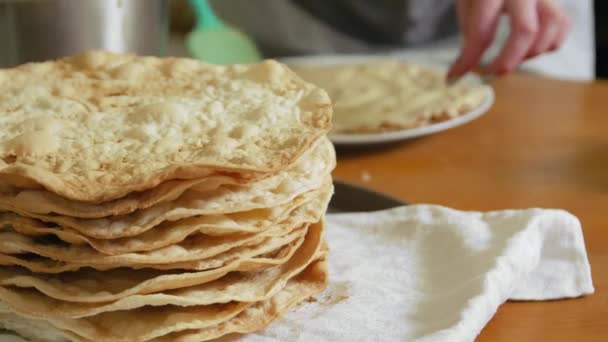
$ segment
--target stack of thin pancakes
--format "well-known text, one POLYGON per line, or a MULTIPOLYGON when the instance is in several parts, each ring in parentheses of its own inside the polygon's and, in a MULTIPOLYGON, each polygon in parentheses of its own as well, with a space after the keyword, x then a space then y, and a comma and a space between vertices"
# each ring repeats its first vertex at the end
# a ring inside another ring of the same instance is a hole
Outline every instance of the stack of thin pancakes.
POLYGON ((326 261, 327 247, 323 239, 323 217, 333 190, 330 174, 336 163, 333 147, 325 136, 330 129, 331 105, 325 91, 303 81, 283 65, 270 61, 254 65, 213 66, 187 59, 140 57, 99 52, 89 52, 57 61, 29 64, 0 72, 0 326, 35 341, 204 341, 232 333, 246 333, 261 329, 290 308, 324 289, 327 280, 326 261))

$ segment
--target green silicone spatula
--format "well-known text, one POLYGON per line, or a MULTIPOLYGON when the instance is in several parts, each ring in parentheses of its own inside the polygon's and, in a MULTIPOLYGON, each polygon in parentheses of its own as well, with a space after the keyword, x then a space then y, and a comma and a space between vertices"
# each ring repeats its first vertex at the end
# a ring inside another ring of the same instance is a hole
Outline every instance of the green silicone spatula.
POLYGON ((189 0, 194 12, 196 20, 196 25, 193 31, 189 33, 186 39, 186 44, 194 58, 215 64, 244 64, 256 62, 261 59, 259 51, 253 41, 241 32, 224 24, 214 13, 207 0, 189 0))

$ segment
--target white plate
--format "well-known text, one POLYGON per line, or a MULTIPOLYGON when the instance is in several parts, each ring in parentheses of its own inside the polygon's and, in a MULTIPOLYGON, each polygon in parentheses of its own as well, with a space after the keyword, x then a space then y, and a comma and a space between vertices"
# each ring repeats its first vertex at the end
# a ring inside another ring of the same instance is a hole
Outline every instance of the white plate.
MULTIPOLYGON (((432 134, 443 131, 462 125, 475 119, 486 113, 492 105, 495 99, 493 90, 490 86, 490 91, 485 101, 478 107, 455 118, 425 126, 394 131, 371 134, 335 134, 331 133, 329 136, 333 143, 340 145, 354 145, 387 143, 419 137, 432 134)), ((419 55, 413 54, 401 54, 399 55, 322 55, 299 57, 289 57, 281 59, 280 61, 287 64, 296 65, 333 65, 358 63, 381 59, 400 59, 431 67, 443 71, 448 67, 444 65, 430 62, 419 55)), ((462 80, 472 84, 482 84, 482 79, 476 74, 467 74, 462 80)))

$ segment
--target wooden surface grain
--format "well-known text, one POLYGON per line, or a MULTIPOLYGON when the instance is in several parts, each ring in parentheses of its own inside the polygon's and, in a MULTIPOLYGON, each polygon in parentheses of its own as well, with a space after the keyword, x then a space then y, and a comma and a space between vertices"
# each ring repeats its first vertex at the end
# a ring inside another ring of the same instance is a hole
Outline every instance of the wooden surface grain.
POLYGON ((429 203, 445 205, 464 210, 486 210, 537 207, 565 209, 576 215, 582 222, 596 292, 593 296, 571 300, 530 303, 505 303, 479 336, 478 341, 608 341, 608 83, 580 83, 550 80, 528 75, 514 75, 495 81, 496 102, 488 114, 464 126, 432 136, 398 144, 373 148, 338 149, 339 162, 334 174, 336 178, 388 193, 411 203, 429 203))

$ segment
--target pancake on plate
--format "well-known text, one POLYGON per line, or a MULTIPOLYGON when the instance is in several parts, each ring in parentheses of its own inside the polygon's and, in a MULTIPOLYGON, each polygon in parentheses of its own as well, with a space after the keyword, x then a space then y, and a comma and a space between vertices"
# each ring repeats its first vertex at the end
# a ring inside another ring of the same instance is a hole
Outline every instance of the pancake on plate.
POLYGON ((333 125, 332 132, 338 134, 372 134, 420 127, 447 120, 460 116, 482 105, 490 94, 490 87, 463 80, 449 86, 445 80, 445 75, 442 71, 413 63, 387 59, 355 63, 319 65, 295 63, 289 66, 304 79, 317 85, 327 91, 334 104, 333 125))

